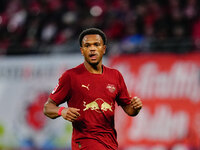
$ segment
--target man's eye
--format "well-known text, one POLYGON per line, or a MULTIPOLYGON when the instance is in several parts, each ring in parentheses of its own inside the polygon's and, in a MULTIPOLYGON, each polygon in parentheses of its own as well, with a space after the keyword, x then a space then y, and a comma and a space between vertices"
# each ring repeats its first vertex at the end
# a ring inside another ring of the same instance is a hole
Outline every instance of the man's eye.
POLYGON ((101 45, 98 43, 93 44, 96 46, 97 46, 101 45))

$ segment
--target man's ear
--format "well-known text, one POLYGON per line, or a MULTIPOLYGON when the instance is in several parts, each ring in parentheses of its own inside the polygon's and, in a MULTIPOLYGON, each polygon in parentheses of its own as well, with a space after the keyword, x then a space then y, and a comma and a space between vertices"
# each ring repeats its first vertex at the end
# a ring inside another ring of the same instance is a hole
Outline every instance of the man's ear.
POLYGON ((106 48, 107 48, 105 44, 103 47, 104 51, 103 54, 107 53, 106 52, 106 48))
POLYGON ((82 56, 83 54, 83 50, 81 46, 80 49, 82 56))

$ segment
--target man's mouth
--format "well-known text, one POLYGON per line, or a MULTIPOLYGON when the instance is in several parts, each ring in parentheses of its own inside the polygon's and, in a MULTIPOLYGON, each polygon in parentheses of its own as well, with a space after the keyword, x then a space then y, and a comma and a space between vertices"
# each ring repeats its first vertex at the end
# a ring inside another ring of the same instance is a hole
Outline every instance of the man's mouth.
POLYGON ((96 59, 97 58, 97 54, 89 54, 89 57, 92 59, 96 59))

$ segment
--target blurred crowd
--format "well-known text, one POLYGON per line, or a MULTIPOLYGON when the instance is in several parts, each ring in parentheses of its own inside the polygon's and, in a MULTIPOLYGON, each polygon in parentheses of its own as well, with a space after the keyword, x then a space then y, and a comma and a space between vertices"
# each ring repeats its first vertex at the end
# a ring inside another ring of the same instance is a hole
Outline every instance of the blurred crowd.
POLYGON ((54 52, 72 52, 78 50, 76 46, 79 34, 83 29, 91 27, 97 27, 103 30, 108 35, 109 49, 109 53, 127 53, 150 52, 172 52, 181 53, 195 51, 200 51, 200 0, 113 0, 30 0, 0 0, 0 55, 7 55, 40 54, 46 54, 54 52))

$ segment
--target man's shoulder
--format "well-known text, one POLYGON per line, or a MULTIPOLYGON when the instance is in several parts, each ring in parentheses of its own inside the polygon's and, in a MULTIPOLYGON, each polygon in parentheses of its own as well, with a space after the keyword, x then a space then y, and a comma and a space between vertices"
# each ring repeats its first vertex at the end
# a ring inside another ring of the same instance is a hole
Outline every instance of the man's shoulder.
POLYGON ((82 71, 83 71, 83 64, 81 64, 77 66, 66 70, 65 71, 63 74, 69 75, 78 73, 82 71))
POLYGON ((108 74, 115 75, 113 74, 118 75, 122 73, 118 72, 120 71, 116 69, 111 67, 105 66, 104 67, 105 69, 108 74))
POLYGON ((117 69, 110 67, 104 65, 104 68, 108 71, 114 72, 118 73, 119 71, 117 69))

